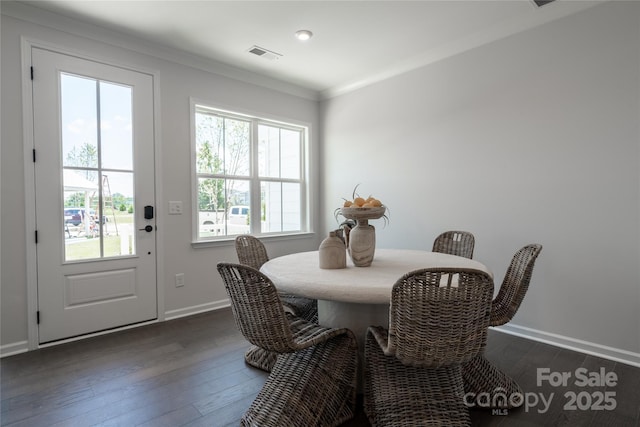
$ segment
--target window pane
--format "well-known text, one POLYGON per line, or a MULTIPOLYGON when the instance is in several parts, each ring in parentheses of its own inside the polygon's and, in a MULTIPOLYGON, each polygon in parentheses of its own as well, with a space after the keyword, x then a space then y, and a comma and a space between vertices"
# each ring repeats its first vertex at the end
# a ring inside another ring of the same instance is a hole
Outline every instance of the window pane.
POLYGON ((301 214, 300 210, 301 206, 300 191, 300 185, 297 183, 283 183, 282 188, 282 231, 296 231, 301 229, 301 214))
POLYGON ((196 139, 196 167, 197 173, 203 173, 218 174, 223 172, 222 165, 224 150, 223 140, 224 119, 210 114, 196 113, 196 121, 195 125, 196 139))
POLYGON ((261 195, 262 199, 261 203, 262 211, 262 232, 278 232, 283 231, 282 222, 282 188, 281 183, 267 182, 261 182, 261 195))
POLYGON ((281 177, 291 179, 300 179, 300 158, 301 132, 285 129, 281 129, 281 177))
POLYGON ((224 171, 226 175, 245 176, 249 176, 250 172, 250 134, 251 127, 249 122, 230 119, 224 119, 224 145, 225 149, 224 166, 224 171))
POLYGON ((100 82, 100 124, 101 138, 100 142, 102 167, 107 168, 126 170, 133 170, 133 164, 132 94, 132 88, 106 82, 100 82))
POLYGON ((61 105, 63 166, 72 167, 89 167, 94 168, 98 166, 97 143, 97 80, 62 73, 61 78, 61 105))
POLYGON ((207 179, 199 178, 198 233, 198 237, 207 237, 224 235, 247 234, 250 229, 250 182, 246 180, 207 179))
POLYGON ((222 235, 226 234, 225 221, 225 179, 208 179, 198 178, 198 237, 206 237, 222 235))
POLYGON ((250 182, 247 180, 227 180, 227 235, 245 234, 250 232, 250 182))
POLYGON ((260 125, 259 128, 259 174, 263 177, 273 177, 275 178, 280 176, 280 130, 275 127, 260 125))
POLYGON ((301 132, 272 126, 259 125, 259 173, 261 177, 296 179, 300 179, 300 156, 301 132))
POLYGON ((197 181, 199 182, 198 193, 198 206, 200 211, 224 211, 225 205, 225 179, 205 179, 201 178, 197 181))

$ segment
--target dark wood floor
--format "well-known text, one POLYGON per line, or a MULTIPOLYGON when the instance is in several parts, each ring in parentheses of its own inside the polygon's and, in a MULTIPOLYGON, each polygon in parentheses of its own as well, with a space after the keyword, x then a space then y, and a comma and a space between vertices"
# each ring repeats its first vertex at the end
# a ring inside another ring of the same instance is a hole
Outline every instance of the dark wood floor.
MULTIPOLYGON (((243 354, 248 344, 236 330, 230 310, 226 309, 7 357, 1 360, 1 426, 43 426, 225 426, 238 425, 241 416, 250 404, 266 379, 266 374, 244 364, 243 354)), ((541 403, 500 415, 487 411, 471 410, 473 426, 638 426, 640 417, 640 369, 626 365, 491 331, 486 356, 518 381, 533 404, 533 393, 548 399, 554 393, 548 409, 541 403), (549 368, 551 372, 572 372, 582 367, 589 372, 614 372, 618 378, 617 385, 608 387, 578 387, 573 376, 566 387, 536 386, 537 368, 549 368), (596 403, 598 392, 615 392, 615 410, 564 409, 566 405, 572 406, 567 393, 576 392, 582 406, 596 403)), ((368 422, 360 407, 357 417, 344 426, 369 426, 368 422)))

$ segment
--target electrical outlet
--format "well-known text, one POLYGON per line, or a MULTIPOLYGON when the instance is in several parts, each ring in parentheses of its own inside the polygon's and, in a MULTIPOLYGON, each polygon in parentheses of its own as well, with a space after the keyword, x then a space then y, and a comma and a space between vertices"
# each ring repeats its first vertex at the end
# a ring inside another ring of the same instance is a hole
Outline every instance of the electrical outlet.
POLYGON ((169 215, 181 215, 183 210, 182 203, 182 201, 169 201, 169 215))
POLYGON ((184 285, 184 273, 179 273, 175 275, 175 286, 178 287, 183 287, 184 285))

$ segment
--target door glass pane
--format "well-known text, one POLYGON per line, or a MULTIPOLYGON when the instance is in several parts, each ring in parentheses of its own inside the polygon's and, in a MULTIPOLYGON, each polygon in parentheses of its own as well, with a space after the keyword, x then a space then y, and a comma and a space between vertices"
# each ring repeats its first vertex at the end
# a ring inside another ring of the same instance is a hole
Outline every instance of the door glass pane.
POLYGON ((101 150, 101 167, 108 169, 133 170, 133 140, 132 117, 132 91, 130 87, 100 81, 101 150))
POLYGON ((64 169, 63 176, 64 195, 63 212, 63 227, 65 238, 65 257, 67 261, 100 258, 99 226, 96 224, 94 214, 87 206, 91 206, 91 200, 98 190, 97 173, 93 171, 70 169, 64 169))
POLYGON ((63 191, 65 251, 65 261, 72 261, 131 255, 135 255, 134 192, 132 112, 131 114, 132 94, 131 88, 84 77, 62 73, 60 78, 61 86, 61 119, 63 162, 63 191))
POLYGON ((94 168, 98 166, 97 143, 97 101, 96 80, 67 74, 61 74, 61 123, 63 158, 63 166, 70 166, 94 168))
POLYGON ((133 255, 136 253, 135 242, 136 228, 134 212, 134 190, 133 173, 127 172, 105 172, 103 176, 102 218, 101 225, 104 242, 104 257, 133 255))

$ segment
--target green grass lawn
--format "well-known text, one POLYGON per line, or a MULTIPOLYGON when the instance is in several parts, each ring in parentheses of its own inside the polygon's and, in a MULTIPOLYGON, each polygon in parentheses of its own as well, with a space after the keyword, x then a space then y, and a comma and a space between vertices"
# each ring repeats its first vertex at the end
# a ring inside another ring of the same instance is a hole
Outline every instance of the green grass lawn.
MULTIPOLYGON (((85 259, 93 259, 100 258, 100 239, 96 238, 86 238, 82 240, 67 241, 65 246, 66 254, 66 260, 71 261, 85 259)), ((111 235, 113 236, 105 236, 104 241, 104 251, 105 257, 128 255, 130 254, 121 254, 121 236, 111 235)))
POLYGON ((113 213, 108 211, 106 215, 109 223, 113 223, 114 219, 114 215, 115 215, 115 219, 118 224, 124 224, 129 223, 127 224, 133 223, 133 214, 126 211, 114 211, 113 213))
MULTIPOLYGON (((121 238, 123 234, 123 229, 131 229, 131 225, 134 221, 134 214, 118 210, 113 212, 109 209, 104 213, 107 218, 107 222, 104 226, 105 230, 104 243, 104 256, 107 257, 130 255, 131 248, 125 253, 121 253, 121 238)), ((100 239, 96 237, 87 237, 83 235, 78 238, 74 237, 65 241, 66 261, 94 259, 100 258, 100 239)), ((82 226, 75 228, 70 227, 72 236, 75 236, 78 231, 82 226)))

